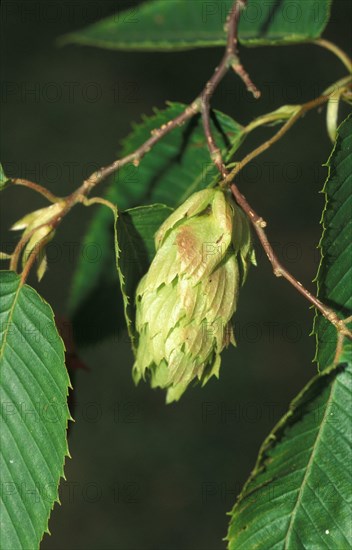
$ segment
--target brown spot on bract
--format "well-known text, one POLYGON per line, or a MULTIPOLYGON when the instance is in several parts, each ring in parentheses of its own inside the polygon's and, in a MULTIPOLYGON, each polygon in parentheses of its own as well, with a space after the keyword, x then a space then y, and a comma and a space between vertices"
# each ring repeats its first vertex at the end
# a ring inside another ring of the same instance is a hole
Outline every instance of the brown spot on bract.
POLYGON ((179 254, 183 260, 193 258, 196 252, 197 252, 198 242, 192 231, 189 227, 184 225, 179 230, 176 239, 177 248, 179 254))

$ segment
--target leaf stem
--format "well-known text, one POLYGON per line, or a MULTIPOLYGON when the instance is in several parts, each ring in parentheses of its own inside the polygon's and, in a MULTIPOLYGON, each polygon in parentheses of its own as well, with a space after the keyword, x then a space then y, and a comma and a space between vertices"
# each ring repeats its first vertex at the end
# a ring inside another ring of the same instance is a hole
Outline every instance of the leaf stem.
POLYGON ((271 147, 275 143, 280 140, 303 115, 307 112, 325 103, 330 99, 330 95, 323 95, 302 105, 273 136, 248 154, 240 161, 236 165, 225 177, 221 184, 224 187, 228 185, 234 178, 248 163, 271 147))
POLYGON ((336 56, 337 56, 347 69, 350 74, 352 71, 352 61, 350 57, 341 49, 334 43, 329 41, 325 39, 320 38, 313 41, 311 42, 314 44, 322 47, 330 51, 336 56))
POLYGON ((62 199, 56 196, 49 191, 49 190, 38 184, 25 179, 19 178, 11 178, 10 182, 14 185, 18 185, 26 187, 33 190, 37 192, 46 198, 49 202, 54 203, 60 202, 62 199))
POLYGON ((99 204, 104 205, 111 209, 115 215, 117 207, 110 201, 106 199, 100 197, 96 197, 88 198, 86 196, 82 196, 81 201, 83 205, 88 207, 94 204, 99 204))

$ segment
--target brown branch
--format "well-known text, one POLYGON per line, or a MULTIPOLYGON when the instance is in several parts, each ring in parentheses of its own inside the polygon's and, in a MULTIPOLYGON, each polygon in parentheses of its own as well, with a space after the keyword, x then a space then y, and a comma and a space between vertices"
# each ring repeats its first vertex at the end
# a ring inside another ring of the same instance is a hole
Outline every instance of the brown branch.
MULTIPOLYGON (((210 100, 215 90, 229 69, 238 65, 239 61, 237 54, 237 32, 241 11, 246 5, 246 0, 235 0, 227 20, 228 36, 226 50, 219 67, 215 70, 213 75, 197 98, 179 115, 160 127, 152 131, 152 136, 131 154, 115 161, 111 164, 96 171, 86 180, 82 184, 79 188, 66 198, 66 205, 59 215, 54 216, 47 224, 51 225, 56 227, 64 216, 70 211, 75 204, 83 202, 82 197, 86 197, 94 187, 103 181, 109 176, 131 162, 137 166, 142 158, 147 154, 154 145, 175 128, 179 127, 196 114, 201 112, 205 126, 209 125, 207 135, 210 140, 208 146, 212 152, 212 157, 220 170, 222 165, 221 154, 212 138, 209 113, 210 109, 210 100)), ((21 239, 17 246, 10 264, 10 268, 17 268, 18 259, 24 244, 21 239)), ((254 87, 250 82, 249 86, 254 87)))
POLYGON ((251 79, 249 75, 245 70, 243 66, 236 57, 234 61, 231 65, 234 71, 241 79, 245 85, 248 91, 251 92, 255 99, 259 99, 261 95, 260 91, 255 85, 251 79))
MULTIPOLYGON (((215 90, 229 69, 236 66, 236 60, 239 64, 237 53, 237 33, 238 25, 242 9, 246 6, 246 0, 236 0, 234 3, 227 20, 227 25, 228 33, 226 50, 222 60, 200 94, 180 115, 158 128, 152 131, 152 136, 143 144, 131 154, 121 159, 114 161, 112 164, 102 168, 92 174, 73 195, 72 202, 75 203, 78 195, 87 195, 95 185, 99 184, 109 176, 125 165, 131 162, 138 166, 140 161, 150 150, 153 146, 170 132, 176 128, 181 126, 196 114, 210 109, 210 100, 215 90)), ((214 146, 213 154, 216 160, 217 155, 216 146, 214 142, 210 146, 214 146)), ((249 81, 249 90, 255 86, 249 81)))
POLYGON ((233 182, 230 187, 231 191, 237 202, 248 216, 272 266, 275 276, 284 278, 322 313, 337 329, 340 332, 346 336, 352 336, 351 332, 346 327, 345 322, 341 320, 333 310, 324 304, 315 296, 306 289, 281 263, 277 257, 270 243, 264 230, 266 224, 263 219, 259 216, 249 204, 236 185, 233 182))
MULTIPOLYGON (((54 229, 75 204, 82 202, 87 204, 97 202, 97 198, 90 201, 86 197, 94 187, 125 165, 131 162, 138 166, 140 161, 156 143, 174 129, 180 126, 201 111, 205 136, 210 154, 223 179, 222 185, 230 184, 231 190, 236 200, 250 219, 261 243, 272 265, 275 275, 284 277, 330 321, 336 326, 340 333, 351 335, 344 323, 337 316, 334 311, 323 304, 297 281, 281 264, 275 254, 264 231, 266 224, 262 218, 258 216, 232 181, 236 174, 249 162, 266 150, 283 136, 301 116, 311 109, 324 103, 329 100, 329 94, 323 95, 316 99, 303 105, 282 127, 274 136, 249 154, 230 172, 227 171, 220 151, 212 135, 210 119, 210 102, 215 90, 231 67, 242 80, 248 89, 255 97, 259 97, 260 93, 245 70, 239 59, 237 50, 238 40, 238 26, 242 9, 246 7, 246 0, 236 0, 229 14, 227 22, 227 46, 222 60, 198 97, 178 116, 159 128, 152 131, 152 135, 148 140, 132 153, 95 172, 75 191, 66 200, 65 208, 44 225, 49 225, 54 229)), ((17 184, 26 185, 46 196, 51 202, 58 202, 56 197, 36 184, 22 180, 17 180, 17 184)), ((31 234, 19 242, 12 257, 10 267, 16 268, 21 251, 31 234)), ((23 270, 21 281, 24 282, 35 260, 34 254, 23 270)), ((342 59, 338 48, 328 47, 333 51, 342 59)), ((321 46, 329 47, 320 42, 321 46)))
MULTIPOLYGON (((264 230, 266 223, 256 212, 250 205, 240 191, 235 183, 231 183, 230 188, 236 201, 249 218, 260 241, 271 264, 276 277, 283 277, 310 302, 344 335, 352 336, 350 331, 348 331, 344 323, 336 314, 333 310, 324 304, 298 281, 279 261, 268 239, 264 230)), ((224 179, 222 185, 227 185, 240 170, 254 158, 264 151, 281 138, 300 116, 308 110, 327 101, 328 97, 322 96, 304 105, 301 110, 288 121, 273 137, 244 158, 231 172, 227 171, 221 157, 221 151, 217 148, 216 150, 218 157, 215 163, 224 179)), ((204 131, 207 136, 207 142, 211 156, 214 157, 214 140, 211 135, 211 131, 209 121, 205 121, 207 122, 204 126, 204 131)))
MULTIPOLYGON (((208 148, 212 159, 224 179, 227 174, 220 150, 216 144, 212 134, 210 120, 210 102, 215 90, 228 71, 230 67, 237 68, 242 67, 237 54, 238 34, 238 25, 242 9, 246 7, 246 0, 239 0, 234 3, 229 15, 226 25, 228 34, 226 49, 222 60, 200 95, 202 118, 203 126, 208 148)), ((255 87, 249 78, 243 78, 244 71, 236 71, 241 76, 250 91, 255 87)))
POLYGON ((183 125, 188 120, 200 111, 200 102, 198 98, 187 107, 184 112, 160 127, 152 131, 152 136, 132 153, 122 158, 115 161, 111 164, 96 171, 70 196, 71 207, 78 202, 81 195, 88 195, 91 190, 98 184, 127 164, 132 163, 137 167, 141 160, 151 149, 155 144, 174 129, 183 125))
MULTIPOLYGON (((249 204, 236 185, 232 180, 244 166, 280 139, 293 125, 296 121, 308 111, 328 101, 330 95, 323 95, 303 105, 280 129, 274 136, 246 156, 232 171, 228 172, 223 161, 220 149, 217 146, 211 131, 210 118, 210 102, 214 90, 226 72, 229 59, 236 53, 238 21, 240 14, 240 5, 244 5, 243 1, 235 3, 229 18, 229 38, 225 56, 213 77, 208 83, 201 97, 202 103, 202 120, 208 148, 211 156, 223 179, 222 186, 230 184, 230 188, 235 199, 239 205, 248 216, 273 268, 275 276, 284 278, 310 302, 337 328, 338 332, 352 338, 352 333, 348 330, 344 321, 340 319, 334 311, 323 303, 303 286, 279 261, 265 233, 266 222, 255 211, 249 204)), ((247 86, 251 91, 251 80, 241 65, 242 75, 246 75, 243 79, 247 86)))

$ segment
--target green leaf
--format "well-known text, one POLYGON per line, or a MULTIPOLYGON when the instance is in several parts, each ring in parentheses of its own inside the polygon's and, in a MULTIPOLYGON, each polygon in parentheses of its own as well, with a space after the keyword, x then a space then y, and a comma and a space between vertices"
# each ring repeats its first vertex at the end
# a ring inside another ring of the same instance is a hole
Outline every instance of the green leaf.
POLYGON ((2 165, 0 163, 0 191, 1 191, 11 182, 10 178, 7 177, 4 172, 2 165))
POLYGON ((119 249, 118 268, 122 292, 124 297, 126 322, 133 342, 135 336, 134 323, 135 319, 134 306, 135 292, 139 281, 148 270, 150 264, 155 254, 155 249, 154 236, 159 227, 172 212, 172 209, 162 204, 138 207, 127 210, 118 216, 116 226, 116 231, 117 245, 119 249))
MULTIPOLYGON (((352 115, 339 127, 333 151, 327 163, 329 173, 324 189, 326 203, 322 218, 323 234, 319 245, 322 257, 317 276, 318 296, 323 302, 327 302, 333 309, 340 313, 340 318, 346 318, 352 314, 352 295, 351 291, 352 283, 352 219, 351 215, 352 207, 352 115)), ((333 361, 337 341, 335 328, 322 315, 316 315, 314 330, 317 340, 317 353, 316 360, 321 371, 333 361)))
MULTIPOLYGON (((210 2, 201 2, 197 0, 155 0, 116 14, 61 38, 60 43, 77 43, 111 49, 159 51, 160 50, 177 50, 216 46, 224 46, 226 42, 226 33, 225 28, 226 18, 233 4, 233 0, 217 0, 210 2)), ((242 12, 239 28, 239 39, 246 46, 291 43, 295 43, 314 39, 320 36, 329 20, 331 0, 298 0, 294 2, 290 0, 269 0, 263 3, 256 0, 249 0, 247 9, 242 12)))
MULTIPOLYGON (((264 442, 254 469, 231 513, 231 520, 228 533, 229 550, 255 548, 263 550, 333 548, 339 549, 350 548, 352 538, 349 503, 351 499, 351 474, 350 463, 352 440, 352 345, 350 341, 344 343, 335 364, 332 364, 337 348, 336 330, 318 316, 316 320, 314 330, 317 337, 317 357, 321 373, 316 376, 292 402, 288 411, 264 442)), ((323 216, 324 233, 321 242, 322 260, 318 274, 319 297, 330 304, 342 315, 351 307, 352 294, 351 275, 351 244, 352 240, 350 215, 352 190, 350 173, 352 144, 351 117, 340 128, 334 150, 329 160, 329 176, 324 189, 327 201, 323 216)))
POLYGON ((1 271, 0 276, 0 330, 1 408, 2 412, 0 457, 1 465, 1 548, 8 550, 36 549, 47 529, 50 512, 58 498, 58 487, 63 471, 65 457, 68 453, 66 431, 69 415, 67 400, 69 380, 64 361, 64 345, 56 329, 51 307, 30 287, 22 284, 19 276, 13 272, 1 271))
POLYGON ((348 466, 351 454, 351 414, 347 404, 351 404, 352 384, 351 348, 345 352, 349 355, 348 364, 316 376, 290 405, 289 411, 265 441, 260 451, 256 465, 249 479, 232 511, 228 535, 228 548, 234 550, 257 548, 262 550, 329 549, 351 548, 351 527, 348 503, 350 499, 351 473, 348 466))
POLYGON ((263 2, 258 2, 258 0, 249 0, 247 9, 241 18, 239 28, 239 38, 242 44, 246 46, 291 44, 309 41, 319 38, 325 29, 330 17, 330 12, 332 0, 271 0, 263 2))
MULTIPOLYGON (((118 207, 120 212, 128 208, 145 204, 162 203, 172 207, 178 206, 193 192, 210 185, 214 185, 218 179, 218 172, 209 156, 201 123, 199 117, 195 117, 183 126, 175 129, 154 146, 137 167, 131 164, 125 166, 116 174, 106 197, 118 207)), ((70 311, 74 326, 77 343, 94 342, 108 335, 116 334, 125 327, 121 305, 122 299, 116 275, 114 248, 114 236, 113 218, 107 207, 99 207, 85 238, 83 244, 83 251, 94 245, 99 253, 99 259, 95 262, 88 262, 85 254, 80 254, 80 261, 74 278, 70 301, 70 311)), ((186 106, 178 103, 172 103, 163 111, 156 110, 153 116, 144 118, 142 123, 135 125, 131 133, 124 142, 120 156, 122 157, 132 152, 150 137, 151 132, 183 112, 186 106)), ((225 159, 229 160, 234 151, 238 148, 243 138, 242 127, 229 117, 214 110, 212 126, 215 137, 225 159)))

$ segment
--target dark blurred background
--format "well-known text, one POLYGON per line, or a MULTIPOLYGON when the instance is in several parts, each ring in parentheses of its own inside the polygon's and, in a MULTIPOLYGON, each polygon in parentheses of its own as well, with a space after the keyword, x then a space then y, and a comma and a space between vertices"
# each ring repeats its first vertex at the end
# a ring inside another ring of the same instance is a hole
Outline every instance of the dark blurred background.
MULTIPOLYGON (((238 347, 225 352, 219 381, 213 380, 204 388, 189 389, 179 403, 166 407, 162 391, 151 391, 145 383, 135 388, 131 378, 132 356, 126 335, 105 341, 98 346, 78 350, 91 370, 78 372, 75 380, 76 410, 69 441, 72 460, 66 460, 66 478, 60 489, 62 506, 56 505, 50 521, 51 537, 45 535, 42 549, 195 550, 223 549, 228 519, 226 515, 254 464, 259 446, 297 392, 314 374, 314 338, 309 336, 314 316, 308 305, 286 282, 275 278, 264 255, 257 244, 258 268, 253 269, 241 295, 236 321, 238 347)), ((188 102, 196 96, 223 53, 218 48, 176 53, 124 53, 77 46, 56 47, 56 38, 133 4, 124 2, 40 1, 2 1, 2 96, 1 157, 8 174, 37 181, 59 195, 69 194, 92 169, 114 160, 121 140, 143 113, 151 114, 153 106, 163 107, 166 100, 188 102)), ((268 233, 283 263, 311 290, 319 260, 317 245, 321 233, 319 222, 325 198, 320 194, 327 172, 323 165, 332 149, 325 130, 325 109, 306 115, 283 140, 255 162, 239 177, 239 184, 253 206, 268 222, 268 233)), ((311 99, 344 74, 344 67, 331 53, 309 44, 291 47, 241 49, 242 61, 263 93, 260 101, 255 102, 233 75, 226 77, 212 104, 243 123, 287 103, 300 103, 311 99)), ((80 253, 79 244, 95 211, 78 207, 63 222, 55 238, 56 247, 39 290, 57 314, 64 316, 71 279, 80 253)), ((27 212, 45 204, 34 192, 18 187, 1 194, 2 248, 15 240, 7 228, 27 212)), ((335 0, 325 37, 347 50, 350 46, 351 4, 335 0)), ((247 140, 236 159, 265 139, 273 130, 263 129, 247 140)), ((34 277, 30 282, 39 289, 34 277)))

